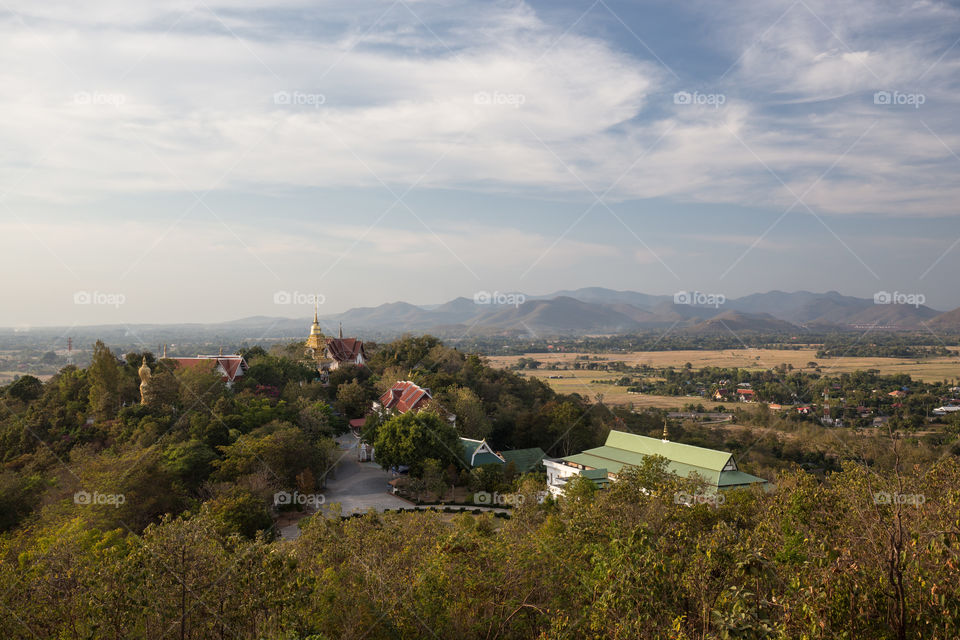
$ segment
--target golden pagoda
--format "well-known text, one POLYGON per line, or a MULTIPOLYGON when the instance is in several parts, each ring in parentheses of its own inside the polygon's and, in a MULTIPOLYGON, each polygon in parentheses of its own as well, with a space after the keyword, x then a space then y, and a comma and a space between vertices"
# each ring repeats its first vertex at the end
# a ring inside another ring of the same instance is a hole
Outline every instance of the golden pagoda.
POLYGON ((313 323, 311 327, 310 334, 306 342, 306 348, 314 350, 314 354, 321 355, 325 352, 326 344, 326 339, 322 331, 318 321, 318 305, 315 305, 315 315, 313 323))

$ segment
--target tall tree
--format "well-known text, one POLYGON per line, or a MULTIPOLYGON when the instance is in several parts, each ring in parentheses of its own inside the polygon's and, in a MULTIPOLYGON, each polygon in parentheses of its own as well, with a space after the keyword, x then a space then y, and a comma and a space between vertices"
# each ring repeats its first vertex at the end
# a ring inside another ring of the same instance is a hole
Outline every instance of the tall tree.
POLYGON ((88 369, 88 374, 90 385, 89 399, 91 413, 99 420, 105 420, 113 418, 118 410, 119 398, 118 386, 119 382, 119 369, 117 360, 112 351, 99 339, 95 344, 91 365, 88 369))

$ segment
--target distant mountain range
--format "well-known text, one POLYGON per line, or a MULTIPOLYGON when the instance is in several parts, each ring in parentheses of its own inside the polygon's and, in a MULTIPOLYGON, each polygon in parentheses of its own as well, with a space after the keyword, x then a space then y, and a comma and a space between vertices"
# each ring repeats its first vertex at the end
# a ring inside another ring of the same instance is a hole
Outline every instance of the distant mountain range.
MULTIPOLYGON (((330 335, 342 322, 345 333, 382 341, 405 333, 429 333, 448 338, 467 336, 571 336, 604 335, 663 329, 686 333, 773 332, 849 330, 859 329, 960 331, 960 308, 944 313, 923 305, 884 304, 831 291, 826 293, 770 291, 728 300, 691 291, 677 297, 592 287, 537 296, 517 294, 481 293, 474 300, 461 297, 439 305, 419 306, 399 301, 320 317, 321 326, 330 335)), ((220 341, 227 337, 250 340, 306 337, 311 320, 256 316, 222 323, 199 324, 75 327, 70 334, 76 337, 86 335, 119 341, 139 339, 151 345, 159 340, 188 339, 220 341)))
POLYGON ((913 330, 928 327, 941 330, 960 330, 960 309, 944 313, 923 305, 880 303, 831 291, 826 293, 770 291, 729 300, 696 292, 674 297, 592 287, 538 296, 515 294, 480 294, 473 300, 462 297, 437 306, 421 307, 401 302, 357 309, 321 318, 322 326, 336 326, 340 321, 353 333, 365 331, 431 332, 441 335, 459 334, 544 335, 599 335, 668 328, 694 333, 741 331, 791 331, 801 328, 829 330, 874 328, 890 330, 913 330))

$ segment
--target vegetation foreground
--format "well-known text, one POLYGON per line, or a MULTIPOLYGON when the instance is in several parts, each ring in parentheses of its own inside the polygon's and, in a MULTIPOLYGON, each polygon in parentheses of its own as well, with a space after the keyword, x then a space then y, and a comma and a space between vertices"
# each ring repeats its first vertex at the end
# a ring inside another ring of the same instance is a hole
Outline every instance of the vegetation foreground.
MULTIPOLYGON (((434 512, 369 514, 348 518, 310 516, 296 540, 276 540, 274 491, 321 492, 345 418, 363 414, 377 394, 398 378, 415 379, 458 415, 456 435, 488 439, 501 449, 540 447, 555 457, 599 444, 612 427, 656 436, 663 427, 663 413, 638 414, 550 389, 426 338, 407 338, 378 348, 365 369, 339 369, 324 386, 296 356, 302 345, 269 352, 249 350, 250 371, 231 389, 209 372, 170 369, 149 354, 130 354, 121 361, 99 344, 89 369, 66 368, 46 383, 26 377, 2 389, 0 430, 0 638, 330 638, 960 638, 960 470, 954 419, 934 439, 910 435, 912 405, 904 402, 886 437, 825 430, 803 416, 742 415, 743 434, 690 424, 673 424, 671 438, 733 449, 752 472, 767 476, 773 488, 735 491, 698 501, 702 484, 664 473, 664 460, 652 456, 602 491, 583 478, 571 481, 562 500, 543 499, 544 477, 463 470, 448 476, 473 490, 511 492, 512 517, 434 512), (153 371, 151 394, 139 403, 136 372, 146 361, 153 371), (749 434, 762 423, 763 437, 749 434)), ((365 429, 389 452, 389 442, 436 417, 368 418, 365 429)), ((412 476, 440 477, 453 460, 426 449, 412 476)))

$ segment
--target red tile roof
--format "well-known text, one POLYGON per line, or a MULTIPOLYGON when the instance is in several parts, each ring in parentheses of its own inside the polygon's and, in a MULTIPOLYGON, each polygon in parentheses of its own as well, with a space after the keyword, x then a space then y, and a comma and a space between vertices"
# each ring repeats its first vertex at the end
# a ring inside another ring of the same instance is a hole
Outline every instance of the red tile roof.
POLYGON ((338 362, 356 362, 358 355, 362 355, 364 361, 367 359, 362 341, 355 338, 327 338, 327 352, 329 356, 338 362))
POLYGON ((378 399, 384 409, 397 411, 402 414, 415 409, 420 409, 432 399, 430 392, 409 381, 398 381, 378 399))

